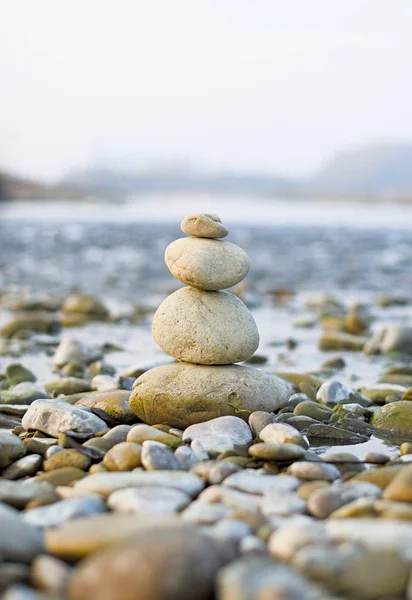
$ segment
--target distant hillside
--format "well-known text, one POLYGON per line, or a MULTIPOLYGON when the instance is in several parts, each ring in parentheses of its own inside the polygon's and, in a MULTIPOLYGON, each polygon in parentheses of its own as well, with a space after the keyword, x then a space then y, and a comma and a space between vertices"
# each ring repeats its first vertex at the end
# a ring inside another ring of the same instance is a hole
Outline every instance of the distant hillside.
POLYGON ((73 192, 61 185, 54 186, 12 175, 0 171, 0 202, 14 200, 41 200, 61 198, 67 198, 69 199, 78 197, 78 194, 73 192))
POLYGON ((69 174, 61 183, 77 191, 89 194, 119 196, 141 194, 156 192, 196 192, 250 194, 275 194, 293 189, 298 183, 278 176, 267 176, 256 174, 238 174, 225 172, 207 173, 188 171, 177 169, 152 169, 145 171, 130 171, 107 168, 91 168, 82 171, 69 174))
POLYGON ((381 196, 392 195, 399 196, 408 195, 412 196, 412 145, 387 144, 369 146, 339 154, 326 164, 310 181, 311 185, 315 191, 343 194, 360 195, 376 195, 381 196))
POLYGON ((376 144, 339 154, 328 162, 320 171, 305 179, 283 177, 277 174, 267 175, 252 173, 236 173, 224 171, 211 173, 174 167, 139 170, 96 167, 70 173, 55 187, 0 173, 0 200, 15 199, 81 198, 88 196, 116 199, 150 193, 174 193, 185 192, 219 194, 255 195, 309 197, 349 197, 392 198, 412 201, 412 144, 376 144))
POLYGON ((276 174, 270 175, 247 173, 242 174, 227 172, 207 173, 169 169, 154 169, 143 171, 124 171, 107 168, 92 168, 70 174, 61 183, 81 193, 114 197, 128 195, 135 195, 153 192, 197 192, 233 194, 243 194, 313 196, 364 196, 412 198, 412 145, 387 144, 373 145, 339 154, 329 162, 317 173, 306 179, 289 179, 276 174))

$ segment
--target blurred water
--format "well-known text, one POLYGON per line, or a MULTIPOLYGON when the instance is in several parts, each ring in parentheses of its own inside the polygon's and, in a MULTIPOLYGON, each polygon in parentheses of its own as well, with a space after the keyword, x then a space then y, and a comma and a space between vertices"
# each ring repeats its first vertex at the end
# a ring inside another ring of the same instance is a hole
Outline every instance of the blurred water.
POLYGON ((36 290, 62 291, 77 286, 84 290, 123 300, 135 300, 176 285, 162 262, 164 249, 174 239, 182 235, 178 225, 182 217, 189 212, 217 212, 230 228, 229 239, 245 248, 252 260, 252 268, 247 280, 262 291, 272 288, 354 292, 410 292, 412 281, 410 266, 412 259, 410 232, 412 225, 412 207, 343 203, 242 198, 226 200, 220 197, 146 198, 118 205, 95 203, 15 203, 3 206, 0 215, 0 286, 29 286, 36 290))

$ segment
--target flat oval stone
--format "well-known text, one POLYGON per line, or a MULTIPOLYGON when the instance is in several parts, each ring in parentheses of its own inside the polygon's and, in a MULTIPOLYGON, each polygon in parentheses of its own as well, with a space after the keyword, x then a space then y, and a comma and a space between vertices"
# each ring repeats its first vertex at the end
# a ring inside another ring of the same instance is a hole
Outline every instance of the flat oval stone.
POLYGON ((305 480, 320 480, 333 481, 340 477, 340 472, 334 465, 323 463, 315 463, 304 461, 293 463, 288 469, 288 473, 305 480))
POLYGON ((188 235, 206 238, 222 238, 228 236, 228 230, 222 223, 219 217, 214 214, 191 214, 184 218, 181 224, 182 231, 188 235))
POLYGON ((237 417, 231 416, 223 416, 209 421, 192 425, 186 429, 183 435, 183 441, 188 442, 199 439, 209 454, 218 454, 227 450, 231 450, 238 446, 247 446, 252 440, 252 435, 248 426, 245 421, 237 417))
POLYGON ((139 488, 133 488, 118 490, 111 494, 108 499, 108 506, 113 510, 118 512, 142 515, 170 515, 179 512, 191 503, 191 497, 183 491, 162 486, 143 486, 139 488))
POLYGON ((214 292, 185 287, 173 293, 163 301, 154 315, 152 331, 155 342, 168 354, 179 360, 197 364, 213 365, 230 364, 247 360, 253 355, 259 344, 259 335, 256 324, 250 312, 240 299, 225 291, 214 292))
POLYGON ((31 476, 35 475, 37 471, 41 468, 43 461, 42 455, 37 454, 31 454, 23 457, 11 464, 7 469, 2 472, 1 477, 4 479, 13 480, 17 480, 24 477, 31 476))
POLYGON ((302 435, 299 431, 290 425, 278 422, 269 424, 259 433, 259 438, 264 442, 279 444, 285 443, 290 444, 296 444, 307 450, 309 446, 306 437, 302 435))
POLYGON ((67 521, 73 520, 78 518, 105 512, 106 511, 104 499, 96 496, 82 497, 63 500, 56 503, 27 510, 23 514, 23 520, 31 525, 42 528, 56 527, 67 521))
POLYGON ((160 366, 145 373, 136 380, 130 399, 130 407, 139 418, 148 424, 167 423, 174 427, 186 428, 190 425, 226 415, 240 416, 246 420, 251 412, 258 410, 271 412, 285 406, 291 393, 287 382, 268 373, 255 369, 238 365, 222 366, 201 366, 182 363, 160 366))
POLYGON ((197 238, 180 238, 169 245, 165 252, 165 262, 172 275, 187 285, 206 290, 220 290, 232 287, 244 279, 249 270, 250 261, 245 251, 237 245, 225 241, 197 238))
POLYGON ((20 438, 9 431, 5 430, 0 430, 0 471, 10 465, 15 461, 23 457, 26 453, 26 447, 20 438))
POLYGON ((296 444, 282 443, 273 443, 267 442, 265 443, 258 443, 249 447, 249 454, 253 457, 262 460, 285 462, 296 460, 302 458, 306 451, 300 446, 296 444))
POLYGON ((73 406, 65 402, 57 400, 36 400, 30 406, 22 420, 22 426, 27 430, 39 430, 53 437, 57 438, 61 432, 74 431, 90 437, 96 433, 108 431, 108 427, 104 421, 92 413, 79 407, 73 406))
POLYGON ((191 473, 180 471, 141 471, 137 470, 132 472, 117 473, 111 472, 93 474, 88 476, 82 480, 76 481, 75 488, 107 496, 119 489, 147 486, 166 487, 180 490, 191 496, 197 496, 204 487, 204 482, 197 476, 191 473))

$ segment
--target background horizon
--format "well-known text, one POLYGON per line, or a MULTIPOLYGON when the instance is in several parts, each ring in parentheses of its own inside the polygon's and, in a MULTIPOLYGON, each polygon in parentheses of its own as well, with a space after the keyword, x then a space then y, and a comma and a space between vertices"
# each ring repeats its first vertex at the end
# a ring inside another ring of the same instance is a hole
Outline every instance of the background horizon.
POLYGON ((223 3, 216 0, 177 0, 172 5, 165 0, 143 1, 81 0, 62 1, 58 6, 51 0, 17 0, 4 2, 0 10, 5 32, 0 39, 0 86, 5 90, 0 117, 0 168, 26 177, 53 182, 70 172, 96 165, 127 169, 171 165, 210 172, 220 171, 305 178, 313 175, 338 153, 360 149, 382 142, 402 145, 412 142, 412 123, 409 117, 412 94, 409 59, 412 49, 409 27, 412 5, 406 0, 397 0, 396 10, 385 0, 350 0, 337 6, 325 0, 293 0, 286 5, 279 0, 228 0, 223 3))

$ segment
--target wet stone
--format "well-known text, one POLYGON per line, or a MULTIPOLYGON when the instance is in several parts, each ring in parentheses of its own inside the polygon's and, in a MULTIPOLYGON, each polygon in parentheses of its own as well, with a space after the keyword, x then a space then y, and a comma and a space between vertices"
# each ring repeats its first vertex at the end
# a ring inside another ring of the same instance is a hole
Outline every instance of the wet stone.
POLYGON ((308 400, 301 402, 295 407, 294 412, 295 415, 307 416, 318 421, 325 421, 329 420, 333 413, 333 411, 327 407, 321 404, 308 400))

